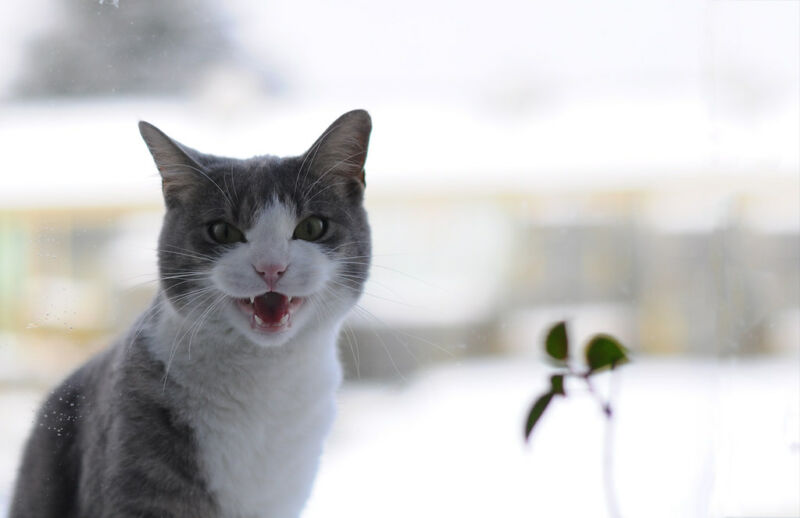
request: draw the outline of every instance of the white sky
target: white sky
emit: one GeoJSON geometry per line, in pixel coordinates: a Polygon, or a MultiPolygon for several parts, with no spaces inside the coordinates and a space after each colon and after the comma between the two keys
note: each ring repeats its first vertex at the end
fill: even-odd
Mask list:
{"type": "MultiPolygon", "coordinates": [[[[505,0],[489,3],[452,0],[409,0],[401,4],[360,0],[258,2],[240,1],[227,3],[237,40],[256,58],[276,69],[300,95],[354,97],[358,99],[462,98],[471,102],[514,93],[543,103],[572,92],[614,96],[643,91],[656,96],[692,95],[705,92],[712,73],[717,81],[735,80],[744,85],[769,91],[772,98],[796,92],[798,83],[800,4],[795,1],[767,0],[760,1],[624,0],[562,2],[505,0]]],[[[0,64],[5,71],[25,64],[22,55],[24,41],[58,20],[61,0],[30,0],[0,3],[0,64]]],[[[11,73],[6,73],[1,82],[9,83],[11,73]]]]}

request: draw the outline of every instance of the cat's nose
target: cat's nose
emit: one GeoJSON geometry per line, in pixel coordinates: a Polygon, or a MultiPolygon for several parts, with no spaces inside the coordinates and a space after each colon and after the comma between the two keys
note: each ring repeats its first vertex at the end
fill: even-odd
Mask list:
{"type": "Polygon", "coordinates": [[[270,263],[266,264],[260,264],[254,265],[255,271],[265,280],[270,290],[274,289],[277,282],[285,272],[288,266],[287,264],[277,263],[270,263]]]}

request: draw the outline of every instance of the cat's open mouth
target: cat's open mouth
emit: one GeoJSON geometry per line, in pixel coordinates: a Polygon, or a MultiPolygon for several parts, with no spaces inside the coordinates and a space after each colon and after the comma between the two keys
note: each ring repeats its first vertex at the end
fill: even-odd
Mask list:
{"type": "Polygon", "coordinates": [[[245,299],[237,299],[237,305],[250,320],[251,329],[269,332],[275,332],[290,328],[292,315],[303,303],[304,298],[288,296],[277,292],[269,292],[262,295],[245,299]]]}

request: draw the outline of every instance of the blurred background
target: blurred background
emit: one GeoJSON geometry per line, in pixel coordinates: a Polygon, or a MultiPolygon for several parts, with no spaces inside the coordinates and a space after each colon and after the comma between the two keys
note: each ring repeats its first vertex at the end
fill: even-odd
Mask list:
{"type": "Polygon", "coordinates": [[[490,516],[607,517],[602,415],[582,387],[567,385],[571,397],[547,412],[528,446],[522,439],[523,419],[550,371],[540,352],[543,333],[552,322],[565,318],[578,343],[596,332],[613,333],[631,348],[634,361],[598,387],[606,395],[611,384],[616,408],[612,481],[623,517],[800,517],[800,2],[701,0],[530,2],[499,0],[490,4],[449,0],[386,2],[143,0],[32,0],[0,3],[0,517],[5,514],[22,445],[39,401],[54,383],[117,335],[148,305],[156,290],[155,248],[162,212],[159,178],[135,125],[142,118],[204,152],[238,157],[301,154],[338,115],[353,108],[368,108],[375,123],[367,166],[367,199],[376,246],[371,281],[340,342],[347,378],[340,396],[340,412],[306,516],[490,516]]]}

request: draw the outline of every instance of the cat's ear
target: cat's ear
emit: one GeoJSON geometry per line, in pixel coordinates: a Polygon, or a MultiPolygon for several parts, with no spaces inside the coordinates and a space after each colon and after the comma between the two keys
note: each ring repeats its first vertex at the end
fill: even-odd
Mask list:
{"type": "Polygon", "coordinates": [[[197,173],[204,174],[202,167],[194,157],[199,153],[172,139],[156,127],[145,121],[140,121],[138,125],[141,134],[153,158],[162,178],[162,189],[165,201],[169,205],[188,196],[192,186],[196,183],[197,173]]]}
{"type": "Polygon", "coordinates": [[[349,111],[340,117],[321,135],[304,156],[318,174],[332,173],[357,180],[362,186],[366,185],[364,167],[367,155],[370,134],[372,126],[369,114],[364,110],[349,111]]]}

